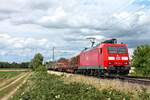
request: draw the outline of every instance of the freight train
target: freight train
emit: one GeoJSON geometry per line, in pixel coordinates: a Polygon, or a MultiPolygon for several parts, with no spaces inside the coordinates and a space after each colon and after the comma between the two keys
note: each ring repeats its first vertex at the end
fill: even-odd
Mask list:
{"type": "Polygon", "coordinates": [[[116,39],[111,39],[100,43],[96,46],[88,49],[86,49],[80,52],[80,54],[75,57],[74,57],[70,59],[66,59],[65,61],[61,60],[56,62],[56,66],[55,66],[54,70],[63,71],[72,73],[76,73],[88,75],[93,75],[97,76],[106,75],[126,75],[129,73],[130,67],[129,60],[129,56],[128,51],[127,44],[119,43],[118,44],[116,39]]]}

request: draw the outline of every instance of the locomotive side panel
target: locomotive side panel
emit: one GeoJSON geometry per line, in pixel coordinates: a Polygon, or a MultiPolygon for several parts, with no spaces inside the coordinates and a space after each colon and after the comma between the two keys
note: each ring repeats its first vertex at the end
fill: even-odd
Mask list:
{"type": "Polygon", "coordinates": [[[95,49],[89,51],[83,52],[80,54],[80,67],[83,67],[81,68],[85,67],[94,69],[94,67],[98,67],[99,65],[99,58],[100,60],[99,55],[99,49],[95,48],[95,49]]]}
{"type": "Polygon", "coordinates": [[[98,62],[101,68],[105,68],[106,70],[106,66],[107,58],[108,54],[107,54],[105,46],[101,46],[99,49],[100,53],[99,51],[99,62],[98,62]]]}
{"type": "Polygon", "coordinates": [[[99,66],[98,63],[99,59],[98,58],[99,54],[98,53],[98,49],[93,49],[95,50],[91,50],[89,53],[88,55],[87,53],[87,56],[89,64],[88,66],[94,67],[98,67],[99,66]]]}

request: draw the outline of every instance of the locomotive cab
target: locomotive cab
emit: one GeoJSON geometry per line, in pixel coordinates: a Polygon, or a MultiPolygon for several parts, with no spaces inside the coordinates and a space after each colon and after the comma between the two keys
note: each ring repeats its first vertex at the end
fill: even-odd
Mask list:
{"type": "Polygon", "coordinates": [[[127,44],[118,44],[112,43],[108,42],[110,43],[104,43],[103,48],[104,49],[103,56],[104,62],[103,66],[104,66],[106,72],[107,70],[108,74],[113,74],[126,75],[128,74],[130,69],[129,62],[129,57],[128,53],[127,44]]]}

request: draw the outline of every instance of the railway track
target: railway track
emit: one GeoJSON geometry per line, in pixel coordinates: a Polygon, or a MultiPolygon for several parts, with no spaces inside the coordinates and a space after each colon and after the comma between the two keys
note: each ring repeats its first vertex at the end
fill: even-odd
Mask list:
{"type": "Polygon", "coordinates": [[[115,80],[115,79],[127,82],[140,84],[143,85],[149,85],[150,87],[150,77],[138,76],[106,76],[102,78],[106,79],[104,78],[109,79],[115,80]]]}
{"type": "MultiPolygon", "coordinates": [[[[150,77],[140,76],[101,76],[103,77],[99,77],[105,79],[110,79],[114,80],[115,79],[125,82],[135,83],[143,85],[149,85],[150,87],[150,77]]],[[[90,75],[90,77],[91,77],[91,76],[90,75]]],[[[92,75],[92,77],[93,77],[93,76],[92,75]]]]}
{"type": "MultiPolygon", "coordinates": [[[[104,76],[99,78],[114,80],[116,80],[114,79],[119,80],[124,82],[137,83],[135,84],[145,85],[149,85],[150,87],[150,77],[134,76],[104,76]]],[[[93,77],[93,76],[92,75],[92,77],[93,77]]]]}
{"type": "MultiPolygon", "coordinates": [[[[104,77],[104,76],[99,78],[108,79],[112,80],[110,79],[115,80],[115,79],[126,82],[135,83],[143,85],[149,85],[150,87],[150,77],[138,76],[105,76],[106,77],[104,77]]],[[[89,76],[85,75],[85,76],[90,77],[97,77],[95,76],[89,76]]],[[[67,74],[67,72],[62,72],[65,73],[67,74]]],[[[79,74],[82,75],[84,74],[79,74]]],[[[56,72],[58,72],[57,70],[56,72]]],[[[69,74],[71,74],[70,72],[69,74]]],[[[61,73],[61,72],[60,71],[60,73],[61,73]]]]}
{"type": "Polygon", "coordinates": [[[136,76],[117,76],[116,78],[122,81],[128,81],[128,82],[140,84],[145,85],[150,85],[150,77],[146,77],[136,76]]]}

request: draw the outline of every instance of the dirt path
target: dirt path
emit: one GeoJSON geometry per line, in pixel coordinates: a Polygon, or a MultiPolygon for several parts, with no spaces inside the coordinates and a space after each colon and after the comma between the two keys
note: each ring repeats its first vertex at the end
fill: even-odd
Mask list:
{"type": "Polygon", "coordinates": [[[0,92],[5,89],[9,87],[10,86],[15,83],[22,78],[26,76],[27,73],[24,73],[24,74],[9,84],[1,88],[0,87],[0,92]]]}
{"type": "Polygon", "coordinates": [[[6,89],[13,88],[11,89],[9,90],[11,91],[8,91],[7,95],[4,95],[4,96],[0,98],[0,100],[8,100],[11,96],[15,94],[18,89],[25,83],[31,74],[31,72],[28,72],[24,74],[15,80],[11,83],[4,87],[0,89],[0,92],[5,91],[5,89],[6,89]]]}
{"type": "Polygon", "coordinates": [[[22,84],[20,84],[7,95],[2,98],[1,100],[7,100],[14,95],[19,88],[26,82],[29,77],[30,77],[31,73],[29,73],[24,76],[26,77],[23,77],[23,81],[20,83],[22,84]]]}
{"type": "Polygon", "coordinates": [[[49,74],[54,74],[60,76],[66,75],[65,76],[67,77],[75,75],[75,74],[68,73],[62,72],[52,71],[48,71],[49,74]]]}
{"type": "Polygon", "coordinates": [[[25,73],[22,73],[18,75],[9,79],[5,79],[1,80],[0,85],[0,89],[6,85],[9,84],[24,74],[25,73]]]}
{"type": "Polygon", "coordinates": [[[21,72],[28,71],[28,69],[0,69],[0,72],[12,72],[15,71],[13,72],[20,71],[21,72]]]}

